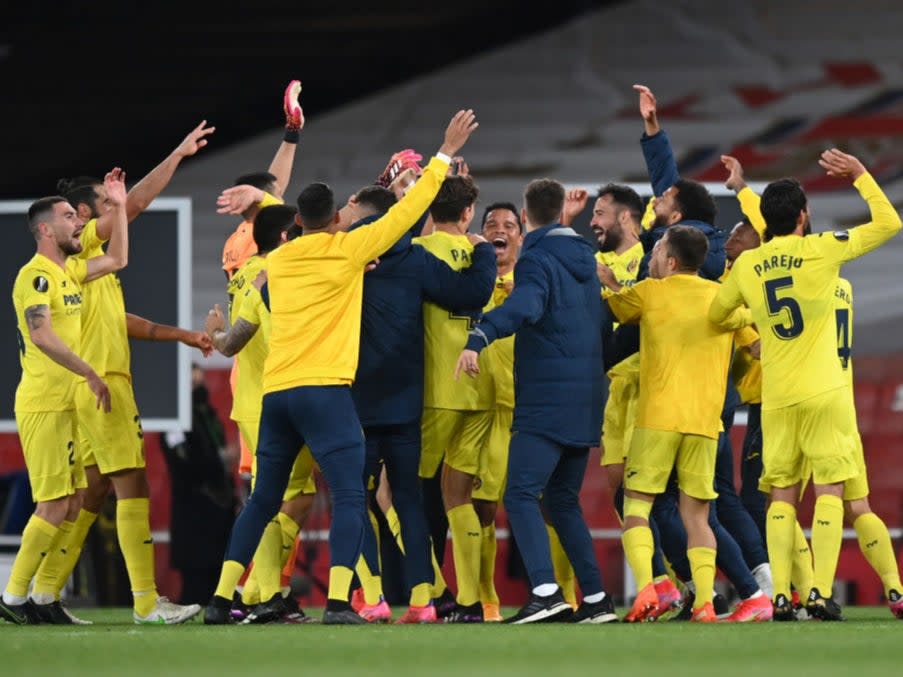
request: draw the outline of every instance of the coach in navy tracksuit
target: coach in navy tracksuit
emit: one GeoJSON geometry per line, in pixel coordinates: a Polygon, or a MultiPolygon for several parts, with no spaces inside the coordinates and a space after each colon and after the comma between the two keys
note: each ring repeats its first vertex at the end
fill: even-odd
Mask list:
{"type": "Polygon", "coordinates": [[[530,183],[525,193],[527,234],[514,273],[514,291],[502,305],[486,314],[473,330],[457,367],[471,375],[478,372],[478,352],[495,340],[516,333],[514,353],[515,403],[504,506],[534,589],[529,602],[513,617],[504,622],[525,623],[561,618],[571,613],[555,583],[548,539],[540,507],[540,500],[576,572],[585,599],[572,619],[582,622],[604,622],[615,619],[610,598],[605,594],[590,535],[578,499],[586,468],[589,448],[598,444],[604,402],[602,354],[603,313],[593,247],[573,230],[558,223],[565,195],[562,184],[545,178],[530,183]]]}
{"type": "MultiPolygon", "coordinates": [[[[423,510],[418,472],[421,441],[421,417],[423,410],[424,350],[423,302],[430,301],[447,308],[482,309],[491,296],[495,281],[496,261],[494,248],[484,241],[475,245],[471,266],[458,272],[420,246],[412,245],[410,232],[382,256],[376,268],[365,274],[359,363],[352,394],[365,435],[366,445],[365,480],[376,472],[380,458],[384,461],[405,548],[405,577],[409,587],[433,581],[428,528],[423,510]]],[[[391,191],[375,186],[361,190],[356,197],[357,215],[370,213],[351,227],[374,221],[395,202],[391,191]]],[[[378,572],[376,540],[371,528],[365,531],[364,551],[371,571],[378,572]]]]}

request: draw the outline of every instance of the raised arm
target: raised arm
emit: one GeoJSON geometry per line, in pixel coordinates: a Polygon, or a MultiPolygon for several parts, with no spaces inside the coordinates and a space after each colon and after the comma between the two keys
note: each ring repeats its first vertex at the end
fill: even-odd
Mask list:
{"type": "Polygon", "coordinates": [[[753,323],[749,309],[744,306],[744,299],[739,288],[736,275],[729,275],[721,285],[709,308],[709,321],[725,330],[735,330],[753,323]]]}
{"type": "Polygon", "coordinates": [[[45,304],[27,306],[24,311],[24,317],[31,341],[40,350],[56,363],[78,375],[84,377],[96,398],[98,408],[102,407],[105,412],[109,412],[111,408],[110,394],[106,384],[89,365],[70,348],[53,330],[49,306],[45,304]]]}
{"type": "MultiPolygon", "coordinates": [[[[125,204],[127,197],[125,186],[125,173],[118,167],[105,175],[104,186],[110,206],[105,216],[109,216],[111,221],[111,231],[108,248],[105,254],[86,260],[86,275],[82,281],[87,282],[97,279],[107,274],[119,271],[127,265],[128,259],[128,223],[125,204]]],[[[98,218],[98,231],[100,227],[98,218]]]]}
{"type": "Polygon", "coordinates": [[[468,232],[468,237],[479,238],[475,243],[471,265],[459,271],[455,271],[446,263],[425,249],[421,249],[424,259],[423,276],[424,292],[427,299],[447,309],[460,308],[482,308],[491,298],[495,280],[496,258],[494,248],[480,236],[468,232]]]}
{"type": "Polygon", "coordinates": [[[282,199],[290,181],[299,138],[299,134],[304,125],[305,119],[298,99],[302,88],[300,80],[292,80],[285,89],[283,100],[285,117],[285,132],[283,141],[280,145],[269,167],[269,172],[276,177],[275,197],[282,199]]]}
{"type": "Polygon", "coordinates": [[[740,204],[741,210],[755,230],[760,238],[764,240],[766,224],[760,210],[760,197],[746,185],[744,177],[742,164],[734,157],[723,154],[720,159],[729,173],[728,177],[725,181],[725,186],[735,193],[740,204]]]}
{"type": "MultiPolygon", "coordinates": [[[[127,221],[130,223],[147,208],[150,204],[165,188],[169,183],[182,160],[195,154],[208,144],[208,136],[214,133],[216,127],[207,127],[207,120],[202,120],[179,144],[169,155],[134,186],[128,193],[126,204],[127,221]]],[[[98,222],[98,235],[104,236],[98,222]]]]}
{"type": "Polygon", "coordinates": [[[830,176],[847,178],[852,180],[854,186],[868,205],[872,221],[846,231],[834,232],[834,238],[842,248],[841,260],[848,261],[872,251],[890,239],[900,231],[903,224],[898,213],[874,179],[856,157],[842,152],[835,148],[822,153],[819,163],[830,176]]]}
{"type": "Polygon", "coordinates": [[[657,105],[655,97],[651,90],[642,84],[632,86],[639,94],[639,109],[645,125],[645,132],[641,140],[641,145],[654,195],[658,197],[677,182],[680,178],[670,141],[666,133],[660,128],[657,116],[657,105]]]}
{"type": "Polygon", "coordinates": [[[362,267],[388,250],[414,223],[428,207],[438,192],[445,177],[451,158],[457,154],[478,126],[473,110],[460,110],[452,118],[446,130],[444,141],[436,155],[430,162],[421,176],[405,195],[383,216],[372,223],[358,228],[347,235],[345,241],[348,252],[362,267]]]}
{"type": "Polygon", "coordinates": [[[214,346],[209,336],[204,332],[188,330],[172,326],[159,324],[130,313],[126,313],[127,332],[130,338],[153,341],[180,342],[188,346],[199,349],[205,357],[209,356],[214,346]]]}
{"type": "Polygon", "coordinates": [[[587,190],[582,188],[570,189],[566,194],[565,200],[560,220],[562,225],[570,226],[576,218],[582,212],[586,205],[588,200],[589,194],[587,190]]]}

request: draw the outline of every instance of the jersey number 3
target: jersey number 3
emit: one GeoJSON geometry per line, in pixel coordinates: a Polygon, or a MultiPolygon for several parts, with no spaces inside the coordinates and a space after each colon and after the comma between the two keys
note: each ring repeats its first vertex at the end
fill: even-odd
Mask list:
{"type": "Polygon", "coordinates": [[[804,328],[804,323],[801,309],[797,300],[789,296],[780,297],[781,291],[793,287],[793,278],[788,276],[764,282],[766,299],[769,315],[773,317],[780,316],[783,321],[773,323],[772,329],[777,337],[784,340],[794,339],[800,335],[804,328]],[[787,314],[782,313],[786,308],[787,314]]]}

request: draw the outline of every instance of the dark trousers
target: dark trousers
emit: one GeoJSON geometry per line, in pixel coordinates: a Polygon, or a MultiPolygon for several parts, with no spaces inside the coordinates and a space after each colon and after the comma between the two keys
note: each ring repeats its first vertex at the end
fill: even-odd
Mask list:
{"type": "MultiPolygon", "coordinates": [[[[393,504],[399,519],[403,544],[405,548],[404,565],[405,579],[409,589],[421,583],[433,583],[434,578],[431,560],[429,531],[424,511],[420,480],[418,473],[421,448],[421,429],[419,419],[406,424],[371,426],[365,427],[366,449],[366,465],[364,482],[379,471],[379,460],[383,461],[392,495],[393,504]]],[[[377,541],[372,529],[366,528],[364,539],[364,553],[371,571],[378,572],[377,541]]]]}
{"type": "Polygon", "coordinates": [[[338,386],[303,386],[266,394],[263,401],[257,457],[257,472],[255,486],[249,499],[235,523],[225,559],[246,565],[251,559],[267,524],[278,512],[298,450],[306,443],[319,466],[329,488],[332,501],[332,515],[329,543],[332,566],[343,566],[353,570],[361,552],[366,516],[365,493],[362,481],[365,453],[363,435],[349,387],[338,386]]]}
{"type": "Polygon", "coordinates": [[[743,443],[741,465],[741,485],[740,498],[743,505],[751,517],[759,532],[763,543],[767,543],[766,539],[765,530],[767,507],[767,495],[758,489],[758,483],[762,474],[763,466],[762,451],[761,404],[749,404],[747,428],[743,443]]]}
{"type": "Polygon", "coordinates": [[[567,446],[533,433],[515,432],[511,438],[508,466],[508,477],[504,500],[509,522],[533,587],[543,584],[555,583],[549,543],[540,502],[548,519],[556,531],[575,572],[584,596],[595,594],[603,590],[601,575],[595,556],[592,540],[579,503],[579,495],[588,461],[588,448],[567,446]]]}

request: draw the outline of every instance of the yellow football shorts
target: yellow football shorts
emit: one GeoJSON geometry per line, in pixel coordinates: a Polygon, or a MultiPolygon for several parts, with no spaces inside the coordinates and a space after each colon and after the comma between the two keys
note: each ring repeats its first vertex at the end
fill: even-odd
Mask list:
{"type": "Polygon", "coordinates": [[[672,472],[676,467],[679,489],[689,496],[702,500],[713,500],[718,497],[713,487],[717,449],[717,439],[697,435],[643,428],[637,428],[633,435],[625,467],[625,489],[650,494],[662,494],[666,489],[672,472]]]}
{"type": "Polygon", "coordinates": [[[50,501],[74,494],[75,490],[87,487],[84,469],[77,442],[77,421],[75,409],[58,412],[16,412],[16,420],[32,493],[34,502],[50,501]]]}
{"type": "MultiPolygon", "coordinates": [[[[316,494],[316,485],[313,474],[315,463],[308,446],[304,445],[298,454],[293,465],[288,484],[282,500],[287,502],[301,494],[310,495],[316,494]]],[[[259,436],[259,420],[252,421],[236,421],[240,434],[247,444],[252,454],[251,485],[253,491],[256,475],[256,452],[259,436]]]]}
{"type": "Polygon", "coordinates": [[[108,373],[103,377],[109,388],[111,397],[111,410],[108,414],[96,407],[96,398],[86,382],[79,383],[76,389],[75,400],[78,423],[79,444],[84,467],[96,465],[101,473],[105,475],[118,471],[145,467],[143,432],[130,378],[124,374],[108,373]]]}
{"type": "Polygon", "coordinates": [[[429,479],[435,477],[443,458],[448,466],[466,474],[477,476],[480,468],[480,453],[492,425],[494,410],[482,411],[468,411],[434,408],[425,408],[421,422],[422,442],[419,474],[421,478],[429,479]]]}
{"type": "Polygon", "coordinates": [[[513,418],[513,409],[502,406],[497,406],[494,412],[490,430],[481,451],[479,465],[479,472],[475,480],[475,486],[472,495],[472,499],[497,502],[501,500],[504,490],[507,474],[507,468],[513,418]]]}
{"type": "Polygon", "coordinates": [[[639,386],[638,375],[623,375],[611,373],[608,399],[605,406],[601,442],[602,451],[600,465],[605,466],[625,463],[633,436],[636,417],[636,410],[639,394],[639,386]]]}
{"type": "Polygon", "coordinates": [[[834,484],[856,478],[860,472],[855,457],[857,435],[855,416],[851,413],[849,397],[845,388],[835,389],[790,406],[777,409],[762,409],[763,457],[763,471],[759,486],[761,491],[770,491],[771,487],[783,488],[792,486],[808,478],[810,471],[815,484],[834,484]]]}

